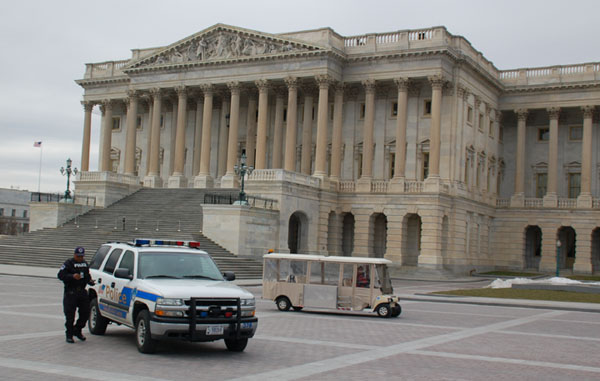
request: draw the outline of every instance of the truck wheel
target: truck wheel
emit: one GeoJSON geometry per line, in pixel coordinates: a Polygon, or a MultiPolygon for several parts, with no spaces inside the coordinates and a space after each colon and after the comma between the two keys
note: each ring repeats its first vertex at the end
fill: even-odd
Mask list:
{"type": "Polygon", "coordinates": [[[388,318],[391,316],[392,312],[392,311],[389,304],[385,303],[381,304],[376,308],[376,310],[377,314],[381,317],[388,318]]]}
{"type": "Polygon", "coordinates": [[[225,339],[225,343],[228,350],[234,352],[241,352],[246,348],[248,341],[247,337],[243,339],[225,339]]]}
{"type": "Polygon", "coordinates": [[[142,310],[138,315],[136,321],[136,342],[139,352],[148,354],[149,353],[154,353],[156,349],[156,341],[151,338],[149,313],[148,310],[142,310]]]}
{"type": "Polygon", "coordinates": [[[290,300],[286,297],[285,296],[281,296],[276,299],[276,303],[277,307],[280,311],[289,311],[290,307],[291,309],[291,304],[290,300]]]}
{"type": "Polygon", "coordinates": [[[393,307],[391,316],[394,317],[398,317],[401,313],[401,306],[398,304],[393,307]]]}
{"type": "Polygon", "coordinates": [[[88,324],[88,328],[91,333],[95,335],[102,335],[106,332],[107,326],[109,323],[109,319],[101,316],[99,310],[97,298],[93,298],[90,304],[90,314],[88,324]]]}

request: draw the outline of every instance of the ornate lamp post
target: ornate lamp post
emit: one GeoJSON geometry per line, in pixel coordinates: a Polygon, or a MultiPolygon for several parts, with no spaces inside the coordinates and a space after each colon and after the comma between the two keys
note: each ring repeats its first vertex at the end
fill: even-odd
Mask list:
{"type": "Polygon", "coordinates": [[[246,155],[244,151],[241,156],[239,165],[234,165],[234,170],[236,174],[240,177],[241,183],[241,189],[239,195],[239,200],[234,204],[243,205],[247,205],[248,203],[245,198],[244,185],[244,179],[246,174],[249,175],[253,172],[254,168],[253,166],[248,167],[246,164],[246,155]]]}
{"type": "Polygon", "coordinates": [[[562,241],[558,240],[556,242],[556,277],[559,277],[560,261],[560,254],[561,242],[562,241]]]}
{"type": "Polygon", "coordinates": [[[70,178],[71,174],[76,175],[78,172],[78,168],[73,168],[72,170],[71,164],[72,166],[72,161],[69,157],[66,162],[67,164],[66,169],[63,167],[60,168],[60,171],[63,176],[66,175],[67,177],[67,189],[66,189],[64,198],[67,200],[71,198],[70,192],[69,187],[70,189],[70,178]]]}

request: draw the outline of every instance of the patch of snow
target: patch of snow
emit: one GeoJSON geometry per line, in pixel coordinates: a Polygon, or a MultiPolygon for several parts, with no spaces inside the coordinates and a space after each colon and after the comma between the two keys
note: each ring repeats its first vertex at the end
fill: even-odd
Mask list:
{"type": "Polygon", "coordinates": [[[593,285],[600,285],[600,282],[583,282],[566,278],[560,277],[553,277],[548,279],[536,279],[536,280],[525,278],[503,279],[498,278],[489,284],[486,288],[511,288],[513,284],[535,284],[568,285],[580,284],[593,285]]]}

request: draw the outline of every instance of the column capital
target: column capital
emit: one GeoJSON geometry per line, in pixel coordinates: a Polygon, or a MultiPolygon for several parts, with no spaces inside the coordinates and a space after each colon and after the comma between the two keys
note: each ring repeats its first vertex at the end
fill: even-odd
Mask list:
{"type": "Polygon", "coordinates": [[[319,87],[319,89],[328,89],[330,85],[334,83],[333,77],[327,74],[323,74],[325,75],[317,75],[315,76],[315,80],[317,83],[319,87]]]}
{"type": "Polygon", "coordinates": [[[550,107],[552,108],[547,108],[547,110],[550,120],[556,120],[559,118],[561,109],[557,107],[550,107]]]}
{"type": "Polygon", "coordinates": [[[139,98],[140,96],[140,92],[136,90],[130,89],[126,92],[128,98],[130,99],[135,98],[139,98]]]}
{"type": "Polygon", "coordinates": [[[154,100],[158,98],[158,99],[162,98],[163,94],[163,90],[160,88],[153,88],[149,90],[150,94],[154,100]]]}
{"type": "Polygon", "coordinates": [[[184,85],[180,85],[175,87],[175,91],[178,96],[178,97],[182,98],[183,97],[187,97],[189,93],[189,89],[184,85]]]}
{"type": "Polygon", "coordinates": [[[270,85],[269,81],[265,79],[258,79],[260,80],[256,80],[255,83],[256,87],[259,89],[259,93],[268,91],[271,86],[270,85]]]}
{"type": "Polygon", "coordinates": [[[205,97],[206,96],[212,96],[214,93],[214,87],[212,84],[209,83],[205,84],[199,85],[205,97]]]}
{"type": "Polygon", "coordinates": [[[442,75],[438,74],[439,75],[433,75],[428,77],[428,81],[429,81],[433,89],[441,89],[445,86],[446,81],[442,75]]]}
{"type": "Polygon", "coordinates": [[[500,110],[496,109],[494,111],[495,117],[495,121],[499,123],[501,123],[502,119],[502,112],[500,110]]]}
{"type": "Polygon", "coordinates": [[[367,93],[375,93],[376,87],[376,81],[372,79],[366,79],[368,80],[364,80],[361,82],[367,93]]]}
{"type": "Polygon", "coordinates": [[[486,116],[489,116],[492,110],[492,108],[490,104],[486,102],[483,102],[485,107],[485,112],[486,116]]]}
{"type": "Polygon", "coordinates": [[[401,78],[396,78],[395,77],[394,82],[398,88],[398,91],[408,91],[408,89],[410,85],[411,82],[409,78],[403,77],[399,77],[401,78]]]}
{"type": "Polygon", "coordinates": [[[474,95],[474,105],[475,110],[479,110],[480,106],[482,102],[482,100],[478,95],[474,95]]]}
{"type": "Polygon", "coordinates": [[[461,98],[465,101],[467,101],[469,96],[471,93],[468,87],[460,84],[457,87],[457,92],[458,96],[463,97],[461,98]]]}
{"type": "Polygon", "coordinates": [[[113,100],[108,99],[104,99],[103,101],[102,99],[102,106],[106,109],[111,111],[114,105],[114,104],[113,100]]]}
{"type": "Polygon", "coordinates": [[[593,118],[595,111],[595,106],[591,105],[585,105],[587,106],[582,106],[581,109],[583,112],[583,117],[586,118],[593,118]]]}
{"type": "Polygon", "coordinates": [[[515,109],[514,111],[519,121],[526,121],[527,117],[529,112],[528,109],[523,109],[523,108],[521,109],[515,109]]]}
{"type": "Polygon", "coordinates": [[[284,83],[285,81],[287,88],[288,86],[288,90],[291,89],[297,89],[298,87],[298,78],[289,76],[284,79],[284,83]]]}
{"type": "Polygon", "coordinates": [[[86,112],[90,111],[91,112],[95,104],[95,102],[89,101],[81,101],[81,104],[86,112]]]}
{"type": "Polygon", "coordinates": [[[241,90],[241,87],[240,82],[236,81],[232,81],[227,83],[227,87],[228,87],[232,95],[234,95],[234,93],[237,95],[239,95],[241,90]]]}

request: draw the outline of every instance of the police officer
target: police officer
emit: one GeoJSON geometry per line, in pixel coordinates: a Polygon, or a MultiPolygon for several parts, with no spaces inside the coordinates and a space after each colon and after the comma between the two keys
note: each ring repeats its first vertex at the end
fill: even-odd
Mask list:
{"type": "Polygon", "coordinates": [[[65,325],[66,329],[66,343],[74,343],[73,336],[77,337],[80,341],[85,341],[86,337],[82,334],[82,330],[85,325],[89,315],[89,300],[87,292],[85,288],[87,284],[93,285],[94,283],[90,275],[88,265],[84,258],[85,251],[83,247],[77,247],[74,251],[74,257],[64,262],[57,275],[60,280],[64,283],[63,310],[65,315],[66,321],[65,325]],[[74,326],[76,309],[79,309],[79,318],[74,326]]]}

